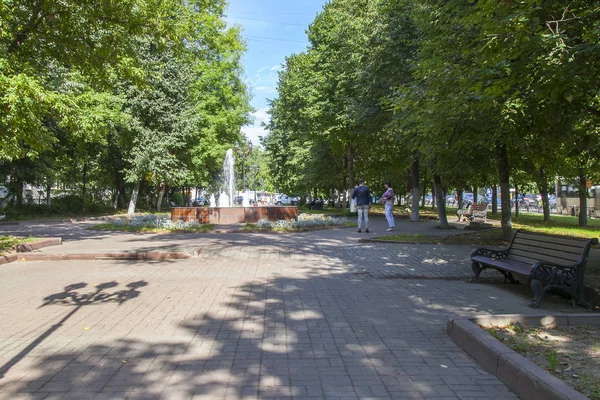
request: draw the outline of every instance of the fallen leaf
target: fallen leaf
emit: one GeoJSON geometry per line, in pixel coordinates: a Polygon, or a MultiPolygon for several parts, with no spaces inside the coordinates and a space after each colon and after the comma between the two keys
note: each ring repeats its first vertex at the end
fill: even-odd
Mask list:
{"type": "Polygon", "coordinates": [[[84,327],[83,330],[88,330],[91,328],[87,327],[84,327]]]}
{"type": "Polygon", "coordinates": [[[448,366],[441,364],[439,365],[443,368],[448,368],[448,366]]]}

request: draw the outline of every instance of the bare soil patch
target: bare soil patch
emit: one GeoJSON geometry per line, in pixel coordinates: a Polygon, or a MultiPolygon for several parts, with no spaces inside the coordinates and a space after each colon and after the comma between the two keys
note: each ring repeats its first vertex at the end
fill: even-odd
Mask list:
{"type": "Polygon", "coordinates": [[[486,331],[511,348],[539,366],[543,368],[593,400],[600,400],[600,326],[584,326],[548,328],[542,327],[525,327],[517,323],[504,326],[482,326],[486,331]]]}

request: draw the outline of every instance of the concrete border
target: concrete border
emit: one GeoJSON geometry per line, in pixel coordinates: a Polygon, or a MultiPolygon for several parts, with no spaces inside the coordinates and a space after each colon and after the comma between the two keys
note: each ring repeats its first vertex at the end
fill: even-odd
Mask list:
{"type": "Polygon", "coordinates": [[[40,249],[45,247],[61,245],[63,240],[60,238],[47,238],[35,242],[25,243],[18,245],[13,247],[13,251],[6,255],[0,256],[0,265],[5,264],[16,261],[19,257],[18,253],[22,253],[29,252],[40,249]]]}
{"type": "Polygon", "coordinates": [[[195,249],[190,255],[183,252],[171,251],[172,252],[155,250],[136,252],[106,252],[84,253],[72,253],[56,254],[37,252],[33,252],[45,247],[62,245],[62,238],[48,238],[38,241],[29,243],[25,243],[15,246],[12,252],[6,255],[0,256],[0,265],[18,261],[44,261],[67,260],[176,260],[197,257],[202,249],[195,249]]]}
{"type": "Polygon", "coordinates": [[[478,326],[481,325],[493,325],[500,326],[518,322],[525,326],[543,326],[548,327],[561,326],[572,326],[584,324],[591,325],[600,325],[600,314],[576,314],[536,315],[532,316],[516,314],[494,315],[478,316],[470,318],[458,318],[449,320],[447,326],[447,333],[452,340],[483,367],[488,372],[496,376],[523,400],[584,400],[588,398],[548,372],[523,357],[502,343],[478,326]]]}
{"type": "Polygon", "coordinates": [[[42,253],[33,253],[17,254],[17,261],[45,261],[68,260],[172,260],[187,259],[191,256],[181,252],[149,251],[142,252],[107,252],[85,253],[52,254],[42,253]]]}

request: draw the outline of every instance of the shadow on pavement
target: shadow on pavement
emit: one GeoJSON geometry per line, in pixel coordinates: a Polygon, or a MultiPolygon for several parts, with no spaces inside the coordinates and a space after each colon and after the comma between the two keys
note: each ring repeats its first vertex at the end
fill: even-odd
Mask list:
{"type": "MultiPolygon", "coordinates": [[[[272,277],[250,281],[229,288],[231,295],[216,300],[221,311],[199,312],[175,325],[169,337],[162,339],[130,336],[93,344],[84,349],[66,350],[36,359],[32,367],[33,373],[20,380],[14,387],[14,394],[44,395],[69,393],[73,398],[84,399],[100,395],[119,395],[128,399],[197,398],[217,399],[306,397],[347,399],[361,397],[406,398],[420,399],[431,396],[459,397],[462,389],[482,398],[514,398],[503,385],[484,372],[452,343],[442,329],[447,318],[458,313],[497,312],[495,299],[502,291],[482,290],[475,299],[472,292],[447,287],[447,282],[414,280],[398,286],[397,281],[369,279],[337,272],[324,275],[318,264],[311,263],[303,273],[293,277],[272,277]]],[[[77,294],[82,284],[76,284],[62,292],[44,299],[44,303],[80,306],[95,302],[118,301],[120,295],[77,294]]]]}
{"type": "Polygon", "coordinates": [[[126,285],[128,289],[109,293],[104,290],[118,286],[117,282],[112,281],[96,285],[92,285],[96,289],[86,293],[81,293],[76,290],[85,288],[89,284],[82,282],[69,285],[65,287],[63,291],[46,297],[40,308],[50,305],[70,306],[74,308],[55,324],[51,326],[36,338],[27,346],[10,360],[0,367],[0,379],[16,364],[56,331],[61,327],[75,314],[83,307],[88,306],[111,302],[115,302],[121,304],[131,299],[138,297],[140,293],[139,288],[148,285],[143,281],[133,282],[126,285]]]}

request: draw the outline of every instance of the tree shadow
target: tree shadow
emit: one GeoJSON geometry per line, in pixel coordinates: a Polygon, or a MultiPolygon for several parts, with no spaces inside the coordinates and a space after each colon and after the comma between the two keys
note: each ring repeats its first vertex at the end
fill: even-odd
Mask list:
{"type": "Polygon", "coordinates": [[[11,368],[25,357],[33,350],[62,326],[75,314],[84,306],[97,305],[112,302],[121,304],[140,295],[139,288],[146,286],[148,283],[144,281],[140,281],[132,282],[126,285],[127,290],[121,290],[108,293],[105,291],[119,285],[116,281],[111,281],[96,285],[93,283],[94,291],[83,293],[77,291],[86,287],[89,285],[83,282],[72,284],[65,287],[63,291],[50,295],[45,298],[43,304],[38,307],[40,308],[51,305],[58,305],[74,307],[74,308],[59,321],[51,326],[36,338],[12,358],[0,367],[0,379],[2,379],[11,368]]]}
{"type": "MultiPolygon", "coordinates": [[[[31,372],[11,388],[15,394],[67,394],[81,399],[101,395],[115,395],[129,399],[158,399],[171,397],[219,399],[312,397],[316,398],[399,397],[454,396],[458,388],[453,386],[458,380],[482,397],[511,398],[510,393],[477,367],[444,333],[444,322],[457,310],[486,313],[494,303],[489,295],[502,296],[500,289],[487,289],[478,301],[466,293],[474,286],[454,281],[459,288],[447,289],[448,282],[440,280],[412,280],[404,282],[338,272],[326,274],[319,262],[308,262],[292,277],[277,275],[225,285],[223,297],[215,296],[218,307],[203,307],[173,326],[167,337],[158,334],[145,337],[142,330],[134,330],[126,336],[107,341],[98,340],[85,348],[67,349],[32,361],[31,372]]],[[[96,304],[101,307],[119,296],[98,296],[93,293],[78,293],[83,284],[76,284],[44,299],[44,303],[61,305],[96,304]]],[[[182,289],[171,301],[177,301],[190,294],[182,289]]],[[[170,311],[165,310],[156,320],[169,316],[170,311]]]]}

